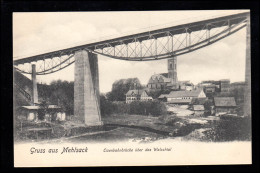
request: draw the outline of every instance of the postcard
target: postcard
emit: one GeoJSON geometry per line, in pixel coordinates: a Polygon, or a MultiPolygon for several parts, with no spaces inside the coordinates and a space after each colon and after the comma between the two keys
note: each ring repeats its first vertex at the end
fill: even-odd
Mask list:
{"type": "Polygon", "coordinates": [[[251,80],[250,17],[250,10],[192,10],[188,11],[148,11],[86,12],[13,12],[13,67],[14,157],[14,166],[18,167],[123,166],[186,165],[207,165],[252,164],[251,133],[251,80]]]}

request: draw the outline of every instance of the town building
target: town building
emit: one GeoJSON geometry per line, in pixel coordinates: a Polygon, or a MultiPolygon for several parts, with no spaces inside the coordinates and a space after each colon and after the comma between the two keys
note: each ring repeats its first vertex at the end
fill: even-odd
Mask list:
{"type": "Polygon", "coordinates": [[[197,89],[199,90],[185,91],[172,91],[168,94],[163,94],[158,97],[158,99],[166,101],[169,103],[176,104],[190,104],[192,100],[192,99],[197,98],[206,98],[206,96],[203,90],[201,89],[197,89]]]}
{"type": "Polygon", "coordinates": [[[230,86],[230,80],[228,79],[224,79],[220,80],[220,91],[223,92],[229,92],[230,86]]]}
{"type": "Polygon", "coordinates": [[[178,81],[177,86],[178,84],[178,89],[181,90],[185,90],[189,91],[194,90],[194,85],[189,81],[178,81]]]}
{"type": "Polygon", "coordinates": [[[126,103],[130,103],[134,101],[150,101],[154,99],[150,96],[148,94],[146,90],[140,90],[136,89],[134,90],[129,90],[126,94],[126,103]]]}
{"type": "Polygon", "coordinates": [[[211,84],[206,86],[205,85],[204,90],[206,94],[209,93],[215,93],[216,89],[216,85],[215,84],[211,84]]]}
{"type": "Polygon", "coordinates": [[[214,103],[215,115],[218,116],[226,114],[235,114],[236,112],[236,103],[234,97],[214,97],[214,103]]]}
{"type": "Polygon", "coordinates": [[[151,76],[148,82],[147,87],[150,90],[158,90],[170,88],[172,87],[172,79],[168,78],[168,73],[164,73],[160,74],[155,74],[151,76]]]}
{"type": "Polygon", "coordinates": [[[178,85],[177,70],[177,57],[172,57],[174,58],[168,59],[167,64],[168,62],[168,73],[155,74],[151,76],[148,82],[147,87],[149,90],[153,90],[170,89],[178,89],[178,85]]]}
{"type": "Polygon", "coordinates": [[[197,88],[203,88],[205,93],[206,91],[207,90],[204,89],[209,88],[207,91],[209,92],[213,91],[212,87],[213,89],[214,87],[214,92],[220,92],[220,81],[208,80],[204,81],[200,82],[202,83],[197,84],[197,88]]]}
{"type": "Polygon", "coordinates": [[[204,105],[192,105],[192,110],[194,111],[194,115],[197,116],[202,116],[203,115],[205,110],[204,105]]]}
{"type": "Polygon", "coordinates": [[[230,80],[228,79],[221,79],[223,80],[219,80],[217,81],[211,80],[203,81],[197,85],[197,88],[203,88],[205,93],[207,94],[218,92],[228,92],[230,89],[230,80]]]}
{"type": "Polygon", "coordinates": [[[167,68],[168,66],[168,73],[164,73],[156,74],[152,75],[149,80],[147,86],[148,90],[161,90],[165,89],[176,90],[187,90],[189,91],[194,89],[194,85],[189,81],[178,81],[177,72],[177,57],[173,57],[175,58],[168,59],[167,64],[168,62],[167,68]]]}

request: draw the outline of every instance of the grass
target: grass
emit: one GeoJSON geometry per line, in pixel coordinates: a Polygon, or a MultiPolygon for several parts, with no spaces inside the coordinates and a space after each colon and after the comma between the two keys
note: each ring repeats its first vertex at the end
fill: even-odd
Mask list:
{"type": "MultiPolygon", "coordinates": [[[[37,123],[37,124],[29,122],[23,124],[23,130],[21,131],[17,128],[16,140],[21,140],[22,141],[26,140],[25,135],[26,129],[33,127],[51,127],[53,131],[51,137],[53,139],[58,139],[62,137],[67,137],[76,136],[82,134],[103,131],[107,131],[106,134],[99,134],[89,135],[85,137],[80,137],[80,138],[88,140],[92,139],[100,141],[101,140],[111,139],[116,141],[120,139],[135,139],[144,137],[149,138],[149,136],[158,139],[157,136],[164,137],[181,137],[185,140],[216,141],[248,140],[250,140],[250,119],[246,119],[238,117],[211,117],[187,116],[183,116],[169,115],[167,114],[156,117],[157,116],[130,115],[126,114],[121,115],[117,114],[107,116],[101,118],[105,126],[97,127],[85,127],[84,124],[79,124],[75,122],[71,121],[56,123],[37,123]],[[122,134],[122,130],[127,133],[122,134]],[[109,132],[111,129],[116,129],[112,131],[109,132]]],[[[31,135],[31,140],[35,140],[35,136],[31,135]]],[[[19,128],[19,122],[17,126],[19,128]]]]}

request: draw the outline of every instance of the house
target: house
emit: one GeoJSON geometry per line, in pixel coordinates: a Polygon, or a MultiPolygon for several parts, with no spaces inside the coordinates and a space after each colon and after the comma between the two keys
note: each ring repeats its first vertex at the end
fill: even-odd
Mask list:
{"type": "MultiPolygon", "coordinates": [[[[33,121],[38,119],[38,111],[42,109],[40,106],[36,105],[37,106],[22,106],[17,109],[17,113],[18,112],[16,115],[20,116],[17,118],[24,119],[29,121],[33,121]]],[[[61,107],[59,107],[56,105],[49,105],[47,109],[47,112],[45,116],[46,119],[50,119],[51,115],[57,115],[57,117],[61,120],[65,120],[66,116],[66,114],[62,111],[61,107]]]]}
{"type": "Polygon", "coordinates": [[[216,85],[215,84],[211,84],[206,86],[205,85],[204,90],[206,94],[209,93],[215,93],[216,89],[216,85]]]}
{"type": "Polygon", "coordinates": [[[194,115],[202,116],[203,115],[205,110],[204,105],[193,105],[192,108],[193,112],[194,110],[194,115]]]}
{"type": "Polygon", "coordinates": [[[214,97],[214,101],[215,115],[218,116],[230,113],[235,113],[236,105],[236,103],[234,97],[214,97]]]}
{"type": "Polygon", "coordinates": [[[194,89],[194,85],[189,81],[178,81],[177,86],[178,84],[178,89],[181,90],[185,90],[190,91],[194,89]]]}
{"type": "Polygon", "coordinates": [[[152,97],[148,95],[146,90],[142,90],[136,89],[134,90],[129,90],[126,94],[126,103],[130,103],[134,101],[146,101],[153,100],[153,98],[152,97]]]}
{"type": "Polygon", "coordinates": [[[228,92],[230,88],[230,80],[228,79],[224,79],[220,80],[220,88],[221,92],[228,92]]]}
{"type": "Polygon", "coordinates": [[[192,99],[197,98],[206,98],[206,96],[203,90],[201,89],[197,89],[199,90],[185,91],[171,91],[168,95],[166,94],[160,95],[158,99],[162,99],[160,100],[166,99],[168,103],[177,104],[190,104],[192,100],[192,99]]]}
{"type": "Polygon", "coordinates": [[[230,88],[230,80],[228,79],[220,79],[222,80],[215,81],[213,80],[203,81],[200,83],[198,85],[199,88],[204,88],[206,93],[210,93],[208,92],[215,90],[214,92],[228,92],[230,88]]]}
{"type": "Polygon", "coordinates": [[[209,93],[220,92],[220,85],[221,85],[220,81],[208,80],[207,81],[203,81],[196,86],[199,88],[203,88],[205,93],[207,94],[209,93]]]}
{"type": "Polygon", "coordinates": [[[158,90],[165,89],[171,87],[172,87],[172,79],[168,78],[168,73],[163,73],[159,74],[155,74],[151,76],[149,80],[147,85],[148,89],[153,90],[158,90]]]}

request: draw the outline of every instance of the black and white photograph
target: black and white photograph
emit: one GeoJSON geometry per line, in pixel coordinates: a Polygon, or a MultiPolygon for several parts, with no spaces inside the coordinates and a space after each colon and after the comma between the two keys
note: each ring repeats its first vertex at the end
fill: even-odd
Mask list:
{"type": "Polygon", "coordinates": [[[185,165],[246,164],[252,164],[251,147],[252,143],[251,126],[252,122],[251,97],[251,35],[250,10],[201,10],[135,11],[63,12],[13,12],[13,111],[14,167],[97,166],[185,165]]]}

